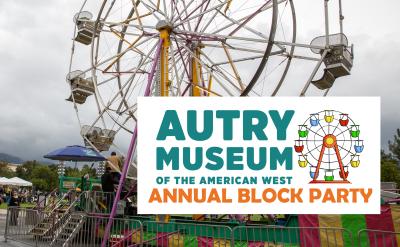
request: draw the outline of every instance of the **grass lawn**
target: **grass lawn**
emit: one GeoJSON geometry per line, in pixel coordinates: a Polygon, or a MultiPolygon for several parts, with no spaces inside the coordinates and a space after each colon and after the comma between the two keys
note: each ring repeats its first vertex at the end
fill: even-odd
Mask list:
{"type": "MultiPolygon", "coordinates": [[[[28,203],[21,203],[21,207],[25,208],[34,207],[35,205],[36,204],[28,203]]],[[[0,205],[0,209],[7,209],[8,206],[7,203],[3,203],[0,205]]]]}

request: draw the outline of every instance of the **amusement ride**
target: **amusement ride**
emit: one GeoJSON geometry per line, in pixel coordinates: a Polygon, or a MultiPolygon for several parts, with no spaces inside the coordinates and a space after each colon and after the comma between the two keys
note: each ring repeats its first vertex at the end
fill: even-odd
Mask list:
{"type": "MultiPolygon", "coordinates": [[[[337,78],[349,75],[353,65],[353,46],[349,44],[343,28],[342,2],[325,0],[323,6],[325,27],[320,36],[314,38],[308,43],[297,42],[298,31],[295,0],[260,0],[248,1],[226,0],[107,0],[92,2],[85,0],[73,19],[75,24],[67,82],[70,86],[71,93],[67,100],[71,102],[76,112],[85,145],[100,152],[116,150],[126,158],[106,233],[109,232],[119,199],[121,190],[133,191],[136,186],[136,162],[137,108],[136,100],[138,96],[187,97],[262,96],[279,96],[284,87],[300,83],[286,80],[296,59],[313,64],[313,69],[305,79],[297,95],[305,97],[313,86],[326,96],[337,78]],[[329,15],[333,4],[338,11],[337,23],[339,27],[339,33],[330,33],[331,25],[329,15]],[[126,154],[120,146],[126,145],[128,137],[132,140],[126,154]],[[317,72],[323,74],[317,79],[317,72]]],[[[313,182],[322,182],[318,178],[321,171],[325,172],[325,181],[337,181],[332,174],[335,170],[332,162],[339,163],[340,177],[347,182],[348,164],[344,164],[337,150],[347,148],[348,154],[343,159],[350,157],[352,165],[359,156],[351,152],[343,133],[338,130],[322,134],[330,124],[314,131],[314,115],[300,129],[296,149],[299,153],[299,166],[310,166],[313,182]],[[317,160],[312,166],[309,158],[317,160]],[[336,161],[329,161],[336,153],[336,161]]],[[[322,118],[328,124],[329,117],[322,118]]]]}

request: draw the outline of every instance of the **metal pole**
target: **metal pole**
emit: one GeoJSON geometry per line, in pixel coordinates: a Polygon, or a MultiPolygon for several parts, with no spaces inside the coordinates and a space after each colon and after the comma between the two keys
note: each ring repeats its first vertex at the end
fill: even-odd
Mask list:
{"type": "MultiPolygon", "coordinates": [[[[42,221],[43,215],[44,214],[39,214],[39,211],[36,211],[36,215],[38,220],[39,218],[41,222],[42,221]]],[[[38,236],[36,236],[35,239],[35,246],[37,247],[38,245],[38,236]]]]}
{"type": "Polygon", "coordinates": [[[329,45],[329,20],[328,5],[328,1],[330,0],[326,0],[324,1],[325,17],[325,27],[326,43],[326,47],[329,47],[330,43],[329,45]]]}
{"type": "Polygon", "coordinates": [[[160,39],[159,44],[158,42],[156,53],[154,59],[153,65],[152,66],[151,71],[148,78],[148,83],[146,87],[145,96],[149,96],[151,92],[151,87],[153,80],[155,72],[157,66],[157,62],[159,59],[161,51],[162,43],[163,45],[163,41],[164,40],[160,39]]]}
{"type": "Polygon", "coordinates": [[[200,53],[199,49],[198,44],[194,45],[193,46],[193,56],[191,59],[191,71],[192,79],[191,77],[192,83],[192,87],[191,85],[192,91],[192,96],[196,97],[201,96],[201,92],[198,86],[200,83],[200,79],[201,75],[200,74],[200,70],[201,66],[199,66],[199,64],[195,58],[200,59],[200,53]]]}
{"type": "Polygon", "coordinates": [[[130,162],[133,154],[134,149],[136,145],[137,133],[137,126],[136,124],[134,132],[132,136],[130,145],[128,150],[127,155],[119,183],[116,195],[113,204],[112,210],[110,214],[108,223],[104,233],[104,237],[101,245],[102,247],[106,247],[109,235],[117,209],[118,202],[120,198],[120,194],[128,171],[130,162]]]}
{"type": "Polygon", "coordinates": [[[301,96],[305,96],[306,91],[308,90],[309,86],[310,85],[312,80],[317,72],[323,61],[328,51],[328,49],[325,49],[321,57],[321,58],[318,62],[312,73],[303,89],[300,95],[301,96]]]}
{"type": "Polygon", "coordinates": [[[169,96],[170,83],[169,80],[169,55],[170,39],[169,35],[171,30],[167,27],[160,30],[160,38],[163,42],[161,46],[160,67],[160,84],[161,92],[160,96],[169,96]]]}
{"type": "MultiPolygon", "coordinates": [[[[343,44],[343,23],[344,17],[342,11],[342,0],[339,0],[339,16],[340,32],[340,44],[343,44]]],[[[325,91],[324,96],[325,98],[329,93],[331,88],[329,88],[325,91]]],[[[327,1],[329,0],[326,0],[325,4],[327,1]]],[[[327,15],[327,11],[326,9],[326,13],[327,15]]]]}
{"type": "Polygon", "coordinates": [[[325,98],[328,94],[331,88],[329,88],[325,91],[324,96],[325,98]]]}
{"type": "Polygon", "coordinates": [[[340,28],[341,38],[340,43],[343,44],[343,23],[344,17],[342,11],[342,2],[343,1],[339,0],[339,20],[340,28]]]}
{"type": "Polygon", "coordinates": [[[6,222],[5,230],[4,234],[4,238],[5,238],[4,242],[7,242],[8,229],[9,225],[9,216],[10,206],[7,211],[6,222]]]}

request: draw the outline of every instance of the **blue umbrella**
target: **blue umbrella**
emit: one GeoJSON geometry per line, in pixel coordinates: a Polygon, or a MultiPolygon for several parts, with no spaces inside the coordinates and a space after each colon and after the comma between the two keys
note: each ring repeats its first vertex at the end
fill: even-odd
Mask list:
{"type": "Polygon", "coordinates": [[[103,161],[107,159],[98,152],[88,148],[82,146],[74,145],[72,146],[68,146],[64,148],[61,148],[51,152],[44,156],[44,158],[55,160],[66,161],[103,161]]]}

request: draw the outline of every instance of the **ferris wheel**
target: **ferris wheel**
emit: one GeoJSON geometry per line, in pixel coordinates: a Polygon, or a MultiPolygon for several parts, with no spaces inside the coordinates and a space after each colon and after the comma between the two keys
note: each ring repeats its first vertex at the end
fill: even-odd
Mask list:
{"type": "Polygon", "coordinates": [[[360,155],[364,148],[363,140],[360,139],[360,130],[358,125],[347,114],[332,110],[327,110],[312,114],[299,128],[298,133],[299,139],[295,141],[294,149],[298,154],[298,165],[303,168],[309,167],[310,171],[311,183],[350,183],[348,179],[349,173],[349,167],[356,168],[360,166],[360,155]]]}
{"type": "MultiPolygon", "coordinates": [[[[326,95],[337,78],[350,74],[353,61],[353,52],[343,31],[343,20],[341,0],[324,1],[321,11],[325,16],[325,28],[319,37],[311,37],[308,41],[302,42],[297,41],[297,19],[294,0],[257,0],[249,1],[227,0],[143,0],[139,1],[125,0],[109,0],[97,1],[85,0],[73,19],[75,24],[69,72],[66,79],[71,89],[71,93],[67,100],[73,103],[85,144],[99,151],[107,151],[112,149],[125,154],[119,141],[127,136],[136,139],[136,100],[138,96],[202,97],[288,95],[284,88],[296,88],[296,94],[305,96],[313,85],[314,91],[326,95]],[[313,65],[314,69],[304,78],[302,83],[285,81],[295,60],[302,60],[313,65]],[[338,20],[340,33],[330,34],[329,9],[334,5],[339,7],[338,20]],[[323,72],[320,79],[315,79],[317,72],[323,72]]],[[[130,179],[135,177],[135,153],[133,148],[134,153],[131,165],[130,179]]]]}
{"type": "MultiPolygon", "coordinates": [[[[321,0],[321,11],[324,15],[325,28],[321,32],[321,36],[313,37],[304,41],[298,41],[297,18],[294,0],[254,0],[250,1],[224,0],[85,0],[73,19],[75,24],[74,29],[70,61],[69,72],[66,78],[71,90],[68,100],[73,104],[85,144],[99,151],[115,150],[126,157],[118,188],[102,244],[106,247],[107,237],[113,221],[122,187],[129,190],[128,195],[136,186],[136,149],[137,127],[137,96],[189,97],[256,96],[266,96],[287,95],[291,92],[301,96],[310,95],[310,90],[326,96],[338,78],[350,75],[353,63],[353,49],[344,33],[343,25],[342,0],[321,0]],[[300,60],[312,64],[312,68],[304,78],[295,75],[296,81],[287,81],[294,60],[300,60]],[[329,12],[334,3],[338,8],[337,18],[339,26],[339,33],[330,33],[329,12]],[[131,138],[127,153],[119,147],[127,144],[122,142],[125,137],[131,138]],[[315,77],[319,72],[323,75],[319,79],[315,77]]],[[[317,178],[319,170],[316,169],[313,178],[317,178]]],[[[347,181],[347,175],[342,171],[342,175],[347,181]]]]}

